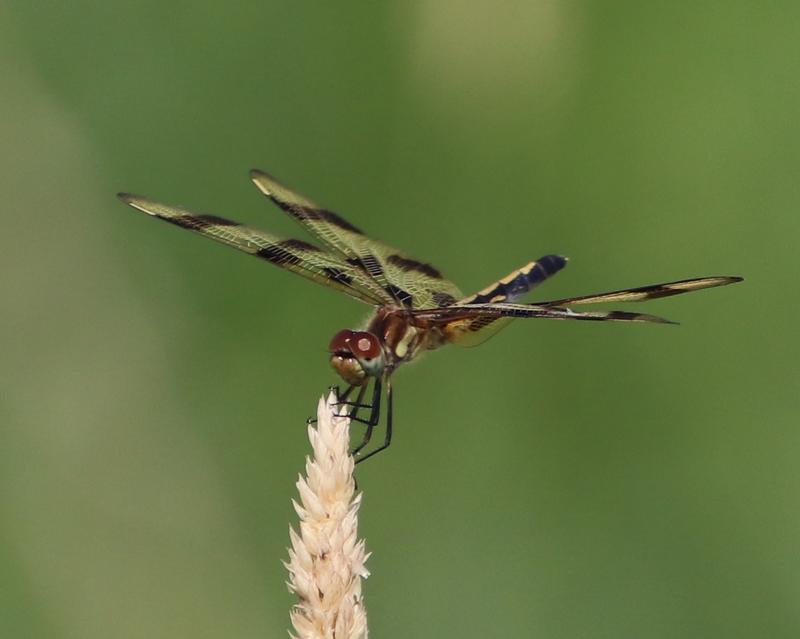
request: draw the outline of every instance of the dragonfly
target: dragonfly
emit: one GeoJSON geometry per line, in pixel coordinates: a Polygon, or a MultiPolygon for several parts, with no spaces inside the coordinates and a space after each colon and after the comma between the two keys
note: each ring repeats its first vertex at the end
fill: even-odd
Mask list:
{"type": "Polygon", "coordinates": [[[336,213],[295,192],[262,170],[252,170],[249,177],[263,194],[315,237],[319,245],[298,239],[284,238],[214,215],[198,213],[127,193],[117,194],[123,202],[147,214],[232,247],[345,294],[375,309],[364,328],[341,330],[332,337],[328,348],[331,366],[347,385],[337,396],[337,404],[345,406],[351,420],[365,424],[363,437],[351,452],[358,464],[389,447],[392,441],[393,397],[391,377],[395,370],[418,357],[421,353],[447,345],[472,346],[482,343],[519,317],[579,321],[676,324],[662,317],[630,311],[576,310],[570,307],[606,302],[639,302],[742,282],[742,277],[727,276],[700,277],[587,295],[529,303],[519,302],[522,297],[566,266],[568,258],[551,253],[528,263],[472,295],[464,295],[438,268],[374,239],[336,213]],[[367,451],[374,430],[380,423],[382,410],[386,417],[383,442],[367,451]]]}

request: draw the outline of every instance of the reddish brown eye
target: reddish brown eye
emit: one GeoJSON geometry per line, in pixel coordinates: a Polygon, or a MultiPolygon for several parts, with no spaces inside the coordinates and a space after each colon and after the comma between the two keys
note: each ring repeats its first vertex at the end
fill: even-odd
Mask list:
{"type": "Polygon", "coordinates": [[[381,347],[377,337],[370,333],[366,332],[353,332],[350,337],[349,346],[353,353],[367,359],[372,359],[378,356],[381,352],[381,347]]]}
{"type": "Polygon", "coordinates": [[[329,345],[329,352],[351,352],[351,340],[353,340],[354,332],[348,329],[345,329],[338,332],[332,339],[329,345]]]}

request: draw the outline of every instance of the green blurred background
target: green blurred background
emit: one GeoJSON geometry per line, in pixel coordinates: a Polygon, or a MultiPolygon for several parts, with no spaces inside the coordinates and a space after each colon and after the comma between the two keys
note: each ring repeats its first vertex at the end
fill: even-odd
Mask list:
{"type": "Polygon", "coordinates": [[[0,636],[69,638],[285,637],[290,603],[283,567],[295,480],[308,448],[303,424],[333,377],[324,350],[333,332],[364,320],[366,307],[279,270],[131,211],[113,197],[121,189],[252,223],[283,234],[300,234],[246,179],[250,167],[262,167],[381,238],[437,265],[469,292],[546,252],[562,252],[573,261],[541,294],[563,296],[702,275],[744,274],[744,285],[650,303],[647,310],[684,322],[678,327],[520,321],[479,349],[443,349],[397,375],[394,447],[359,470],[365,496],[360,529],[373,553],[365,593],[373,637],[797,637],[800,633],[800,454],[796,255],[800,230],[800,4],[793,2],[498,2],[422,0],[376,3],[0,1],[0,181],[4,226],[0,281],[3,332],[0,470],[0,636]]]}

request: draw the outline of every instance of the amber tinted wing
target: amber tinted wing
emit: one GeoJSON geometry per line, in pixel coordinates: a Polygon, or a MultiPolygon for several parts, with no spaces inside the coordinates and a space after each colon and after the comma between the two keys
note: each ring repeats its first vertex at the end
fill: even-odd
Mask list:
{"type": "Polygon", "coordinates": [[[576,304],[586,304],[606,302],[634,302],[667,297],[699,290],[727,285],[742,281],[742,277],[726,276],[716,276],[683,280],[609,292],[535,303],[541,306],[562,306],[576,304]]]}
{"type": "Polygon", "coordinates": [[[419,261],[383,243],[366,236],[363,232],[336,213],[319,206],[304,196],[293,191],[262,171],[252,169],[251,177],[258,188],[283,210],[300,223],[327,246],[339,252],[348,263],[363,270],[399,305],[418,309],[445,306],[454,303],[464,296],[453,283],[443,277],[439,270],[430,264],[419,261]]]}
{"type": "Polygon", "coordinates": [[[127,204],[148,214],[233,247],[303,276],[311,280],[340,291],[369,304],[379,305],[385,302],[387,297],[383,290],[360,269],[349,264],[344,260],[304,241],[293,239],[282,239],[257,229],[251,228],[230,220],[212,215],[193,213],[184,209],[155,202],[143,197],[122,193],[117,196],[127,204]]]}

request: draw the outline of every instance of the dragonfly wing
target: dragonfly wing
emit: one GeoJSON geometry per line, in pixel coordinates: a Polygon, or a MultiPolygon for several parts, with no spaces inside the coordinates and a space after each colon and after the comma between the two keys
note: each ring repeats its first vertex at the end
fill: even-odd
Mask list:
{"type": "Polygon", "coordinates": [[[281,238],[218,216],[194,213],[181,208],[159,203],[139,196],[122,193],[118,196],[122,201],[143,212],[233,247],[324,285],[347,294],[368,304],[379,305],[391,300],[383,290],[362,271],[339,257],[301,240],[281,238]]]}
{"type": "Polygon", "coordinates": [[[684,280],[610,292],[529,304],[495,303],[458,305],[445,309],[439,309],[439,323],[445,322],[441,330],[451,342],[469,346],[480,343],[497,332],[514,317],[540,317],[554,319],[593,321],[611,321],[665,323],[676,323],[657,316],[639,313],[618,311],[580,312],[571,310],[565,305],[611,302],[643,301],[726,285],[741,281],[740,277],[719,276],[684,280]],[[469,307],[469,311],[458,311],[469,307]]]}
{"type": "Polygon", "coordinates": [[[458,304],[477,304],[507,302],[511,302],[521,297],[566,266],[568,258],[558,255],[545,255],[534,261],[530,262],[521,268],[514,271],[480,291],[459,301],[458,304]]]}
{"type": "Polygon", "coordinates": [[[514,318],[491,315],[481,315],[452,320],[444,324],[442,331],[448,342],[460,347],[472,347],[482,344],[505,328],[512,322],[514,318]]]}
{"type": "Polygon", "coordinates": [[[676,323],[657,316],[639,313],[619,311],[577,312],[567,308],[525,304],[499,303],[489,304],[459,305],[437,309],[414,311],[412,317],[426,325],[438,327],[449,342],[459,345],[471,346],[484,341],[482,334],[487,331],[492,335],[514,318],[538,318],[586,321],[607,321],[674,324],[676,323]]]}
{"type": "Polygon", "coordinates": [[[699,290],[727,285],[742,281],[742,277],[722,276],[714,276],[676,281],[640,287],[590,295],[560,299],[535,303],[540,306],[562,306],[576,304],[587,304],[605,302],[635,302],[672,296],[699,290]]]}
{"type": "MultiPolygon", "coordinates": [[[[521,297],[566,266],[568,258],[558,255],[546,255],[523,266],[478,292],[459,301],[458,304],[478,304],[512,302],[521,297]]],[[[511,323],[513,318],[507,317],[485,316],[482,320],[472,318],[452,327],[451,334],[459,336],[452,343],[465,347],[476,346],[486,341],[511,323]]]]}
{"type": "Polygon", "coordinates": [[[430,264],[415,259],[383,243],[369,237],[356,227],[337,214],[316,204],[306,197],[288,188],[271,176],[259,170],[251,170],[251,178],[259,189],[263,193],[328,247],[340,253],[347,262],[361,269],[375,281],[381,289],[399,305],[412,308],[428,308],[452,304],[464,296],[453,283],[443,277],[440,271],[430,264]]]}
{"type": "Polygon", "coordinates": [[[253,168],[250,172],[250,177],[259,190],[327,246],[337,251],[344,256],[350,258],[356,257],[353,250],[354,237],[363,236],[363,232],[337,214],[318,205],[308,198],[292,190],[265,172],[253,168]]]}

